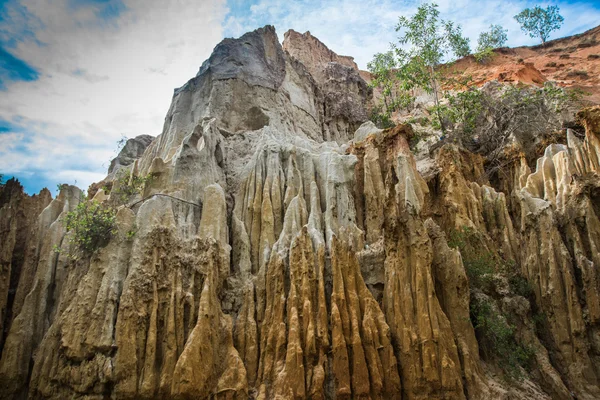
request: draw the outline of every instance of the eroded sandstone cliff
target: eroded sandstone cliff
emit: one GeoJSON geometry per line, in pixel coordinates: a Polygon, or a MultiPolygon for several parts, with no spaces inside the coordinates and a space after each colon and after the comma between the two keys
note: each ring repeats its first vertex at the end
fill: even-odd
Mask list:
{"type": "Polygon", "coordinates": [[[587,132],[583,141],[570,132],[567,144],[548,146],[533,172],[517,148],[508,156],[502,178],[490,179],[485,172],[483,158],[447,144],[436,153],[437,172],[422,178],[408,144],[413,132],[408,124],[382,131],[364,123],[370,92],[350,59],[337,56],[311,35],[288,32],[282,48],[271,26],[220,43],[195,77],[175,91],[162,134],[150,143],[135,161],[129,160],[90,191],[96,201],[118,208],[115,231],[107,245],[89,255],[77,257],[63,220],[85,198],[79,189],[66,185],[53,201],[47,191],[30,198],[12,181],[0,187],[1,322],[0,398],[171,399],[367,399],[600,398],[600,350],[600,220],[600,107],[586,109],[578,115],[587,132]],[[528,366],[517,365],[518,378],[508,376],[472,312],[478,304],[485,304],[511,323],[514,344],[529,350],[528,366]],[[477,239],[476,246],[504,263],[504,269],[492,272],[484,288],[468,277],[469,254],[454,242],[457,231],[477,239]],[[523,277],[531,292],[515,292],[508,278],[523,277]],[[140,190],[122,196],[121,186],[136,182],[144,176],[140,190]]]}

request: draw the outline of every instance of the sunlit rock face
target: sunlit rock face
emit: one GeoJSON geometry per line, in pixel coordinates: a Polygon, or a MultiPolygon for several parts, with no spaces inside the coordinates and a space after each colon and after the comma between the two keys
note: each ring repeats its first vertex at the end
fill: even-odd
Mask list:
{"type": "Polygon", "coordinates": [[[585,109],[579,116],[587,132],[583,141],[570,133],[568,143],[549,147],[532,173],[523,158],[507,164],[505,184],[494,187],[485,176],[482,158],[447,144],[436,153],[437,173],[426,181],[419,173],[408,143],[413,133],[409,125],[381,131],[365,121],[370,93],[350,58],[338,56],[309,34],[286,33],[283,48],[269,25],[236,39],[224,39],[192,79],[175,91],[162,133],[137,157],[138,146],[120,158],[118,171],[93,188],[94,200],[117,208],[116,229],[108,244],[91,254],[74,259],[64,219],[85,198],[79,189],[66,185],[53,201],[47,191],[28,198],[14,181],[0,187],[0,312],[1,319],[0,398],[13,399],[490,399],[599,399],[600,243],[600,107],[585,109]],[[498,277],[493,304],[510,316],[518,340],[533,349],[534,361],[520,379],[504,380],[470,319],[471,288],[460,251],[448,244],[453,231],[467,226],[481,239],[481,246],[498,255],[526,278],[534,293],[529,300],[512,292],[498,277]],[[151,176],[125,201],[117,195],[124,180],[151,176]],[[533,311],[546,315],[547,328],[542,334],[532,326],[533,311]]]}

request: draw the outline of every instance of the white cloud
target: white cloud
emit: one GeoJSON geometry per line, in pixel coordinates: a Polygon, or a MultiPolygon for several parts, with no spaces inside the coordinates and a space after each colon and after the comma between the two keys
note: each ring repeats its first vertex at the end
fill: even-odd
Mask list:
{"type": "Polygon", "coordinates": [[[27,18],[16,12],[12,20],[1,22],[3,29],[18,34],[25,24],[36,36],[24,37],[12,53],[38,70],[41,74],[38,81],[9,83],[6,91],[0,94],[0,117],[19,127],[20,137],[3,135],[3,142],[21,139],[21,148],[16,155],[15,145],[0,147],[0,172],[18,175],[33,170],[42,171],[58,179],[75,176],[77,171],[93,171],[94,174],[82,173],[78,183],[84,188],[106,170],[103,166],[122,134],[131,137],[141,134],[159,135],[175,88],[182,85],[195,74],[200,66],[223,36],[222,25],[227,9],[224,0],[124,0],[126,9],[113,19],[97,18],[98,5],[81,6],[73,10],[73,0],[55,0],[50,8],[46,0],[21,0],[30,14],[27,18]]]}
{"type": "MultiPolygon", "coordinates": [[[[275,25],[281,40],[285,31],[291,28],[303,33],[308,30],[322,41],[331,49],[340,54],[353,56],[359,67],[364,69],[375,53],[389,50],[389,42],[395,42],[398,36],[394,29],[400,15],[411,16],[422,1],[364,0],[348,0],[341,2],[334,0],[289,0],[284,2],[277,0],[259,0],[250,8],[250,12],[242,17],[228,17],[225,30],[237,36],[268,23],[275,25]]],[[[464,34],[471,39],[471,48],[475,47],[480,32],[488,29],[490,24],[499,24],[508,30],[509,46],[517,46],[538,44],[537,40],[531,38],[522,32],[513,17],[523,9],[536,5],[533,1],[515,0],[437,0],[442,18],[461,24],[464,34]]],[[[547,4],[558,4],[566,24],[558,31],[553,33],[552,38],[570,35],[596,26],[600,20],[600,11],[589,3],[568,3],[552,1],[547,4]]]]}
{"type": "MultiPolygon", "coordinates": [[[[257,0],[250,5],[244,0],[155,0],[123,0],[125,7],[117,17],[110,19],[97,18],[103,3],[87,0],[54,0],[50,7],[47,0],[19,0],[28,12],[6,5],[10,18],[0,21],[0,41],[5,42],[17,37],[22,39],[11,53],[40,71],[40,79],[32,82],[12,82],[0,95],[0,118],[19,128],[11,133],[0,133],[0,173],[18,175],[42,175],[37,182],[77,182],[83,188],[102,177],[120,135],[159,134],[175,87],[181,86],[194,75],[224,34],[237,36],[266,24],[274,24],[282,40],[284,31],[291,28],[301,32],[310,31],[337,53],[354,57],[362,69],[375,53],[387,50],[398,37],[394,29],[400,15],[410,15],[416,11],[419,1],[377,0],[347,0],[343,2],[331,0],[257,0]],[[226,17],[227,6],[244,10],[226,17]],[[87,4],[73,9],[73,3],[87,4]]],[[[538,43],[521,32],[513,16],[533,2],[514,0],[438,0],[443,18],[460,23],[474,48],[479,33],[491,24],[500,24],[507,28],[510,46],[538,43]]],[[[600,11],[587,3],[559,4],[566,23],[552,38],[580,32],[600,22],[600,11]]]]}
{"type": "Polygon", "coordinates": [[[414,3],[385,0],[351,0],[342,2],[330,0],[326,1],[309,1],[305,2],[295,1],[261,0],[250,8],[250,13],[241,17],[231,17],[227,19],[226,30],[236,36],[265,24],[274,24],[279,36],[283,40],[283,33],[289,29],[293,29],[300,32],[310,31],[330,48],[339,54],[353,56],[361,68],[365,68],[374,53],[387,50],[390,42],[395,40],[396,36],[394,29],[398,16],[412,12],[415,8],[414,3]]]}

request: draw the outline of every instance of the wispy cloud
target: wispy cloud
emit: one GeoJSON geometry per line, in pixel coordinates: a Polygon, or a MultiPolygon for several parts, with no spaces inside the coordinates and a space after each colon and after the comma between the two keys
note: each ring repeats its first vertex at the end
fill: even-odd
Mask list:
{"type": "MultiPolygon", "coordinates": [[[[358,66],[364,69],[374,53],[388,50],[390,42],[395,42],[398,37],[394,29],[400,15],[411,16],[423,1],[405,0],[348,0],[341,2],[334,0],[259,0],[253,1],[229,0],[230,13],[227,17],[225,35],[236,36],[267,23],[275,25],[281,40],[285,31],[290,28],[302,32],[309,31],[339,54],[354,56],[358,66]]],[[[524,8],[534,6],[538,2],[517,0],[437,0],[443,19],[448,19],[462,25],[463,33],[470,38],[472,47],[475,47],[479,33],[487,29],[492,24],[499,24],[508,29],[509,45],[514,46],[536,44],[537,41],[524,34],[513,17],[524,8]]],[[[554,34],[553,38],[578,33],[600,24],[600,4],[593,0],[579,2],[565,1],[551,1],[547,4],[558,4],[565,19],[565,25],[554,34]]]]}
{"type": "Polygon", "coordinates": [[[1,1],[0,42],[12,58],[31,68],[30,76],[8,76],[2,80],[4,87],[0,95],[0,123],[4,120],[0,151],[0,172],[27,180],[29,192],[34,192],[49,184],[53,189],[56,183],[77,181],[82,188],[104,176],[108,160],[121,135],[132,137],[141,134],[159,135],[175,87],[179,87],[195,74],[199,66],[222,38],[222,25],[227,9],[224,0],[181,0],[173,1],[147,0],[55,0],[50,8],[46,0],[1,1]]]}
{"type": "MultiPolygon", "coordinates": [[[[47,0],[0,0],[0,173],[19,176],[30,193],[61,182],[76,183],[84,188],[103,177],[120,135],[159,134],[175,87],[179,87],[195,74],[203,61],[223,36],[237,36],[266,24],[275,25],[282,40],[284,31],[291,28],[301,32],[310,31],[338,53],[353,56],[363,69],[374,53],[386,50],[397,37],[394,27],[399,16],[412,14],[420,2],[391,0],[205,0],[53,0],[50,6],[47,0]]],[[[493,23],[499,23],[509,30],[509,45],[533,44],[537,41],[523,34],[512,17],[522,9],[536,3],[522,0],[438,0],[443,18],[461,23],[473,46],[479,33],[493,23]]],[[[566,24],[554,37],[569,35],[591,28],[600,21],[600,7],[595,0],[558,2],[566,24]]]]}

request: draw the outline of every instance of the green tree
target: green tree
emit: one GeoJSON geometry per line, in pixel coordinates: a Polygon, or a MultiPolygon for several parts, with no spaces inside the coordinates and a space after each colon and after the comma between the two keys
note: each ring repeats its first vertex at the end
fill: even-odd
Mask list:
{"type": "Polygon", "coordinates": [[[413,100],[413,96],[404,89],[397,78],[398,68],[398,63],[396,58],[394,52],[390,50],[384,53],[379,53],[375,54],[373,60],[368,63],[367,67],[372,76],[370,86],[374,88],[379,88],[381,92],[381,104],[375,107],[371,120],[377,124],[380,128],[386,128],[392,126],[391,117],[392,113],[399,109],[409,107],[413,100]]]}
{"type": "MultiPolygon", "coordinates": [[[[416,14],[409,18],[401,16],[395,30],[400,32],[399,43],[395,48],[399,66],[398,76],[403,83],[402,86],[405,91],[419,87],[434,96],[435,109],[439,110],[440,77],[438,66],[444,61],[448,61],[458,57],[462,57],[470,53],[469,42],[467,38],[463,37],[460,25],[454,25],[452,22],[441,20],[437,4],[424,4],[419,7],[416,14]]],[[[436,115],[441,128],[445,132],[444,120],[438,110],[436,115]]]]}
{"type": "Polygon", "coordinates": [[[371,86],[380,88],[382,92],[383,98],[386,108],[393,102],[394,94],[394,71],[397,67],[396,60],[392,51],[386,51],[388,52],[375,54],[373,60],[367,64],[367,68],[371,74],[372,77],[371,86]]]}
{"type": "Polygon", "coordinates": [[[89,254],[106,245],[110,239],[117,231],[116,224],[116,209],[102,204],[96,201],[83,201],[72,211],[67,213],[64,223],[67,231],[72,233],[70,243],[74,245],[80,250],[87,254],[89,254]]]}
{"type": "Polygon", "coordinates": [[[514,17],[521,26],[521,29],[531,37],[534,38],[539,37],[544,45],[552,31],[557,30],[562,26],[564,19],[559,13],[559,6],[549,6],[545,9],[537,6],[532,9],[527,8],[515,16],[514,17]]]}
{"type": "Polygon", "coordinates": [[[476,50],[475,57],[478,62],[481,62],[486,60],[493,56],[493,49],[504,46],[507,41],[507,30],[503,29],[501,25],[490,25],[489,31],[480,33],[476,50]]]}

